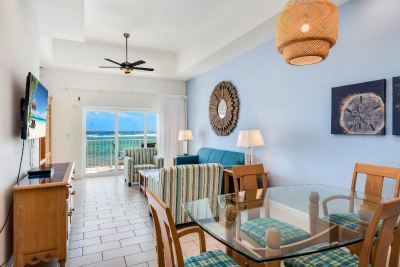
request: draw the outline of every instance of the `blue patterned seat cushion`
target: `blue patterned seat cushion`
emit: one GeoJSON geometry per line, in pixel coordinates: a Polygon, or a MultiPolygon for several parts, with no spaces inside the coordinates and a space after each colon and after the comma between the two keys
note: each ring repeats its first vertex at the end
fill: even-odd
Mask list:
{"type": "MultiPolygon", "coordinates": [[[[360,221],[359,214],[349,213],[339,213],[335,214],[331,214],[327,216],[324,217],[324,219],[330,222],[358,232],[359,230],[359,223],[360,221]]],[[[380,229],[382,223],[381,221],[378,225],[378,229],[380,229]]]]}
{"type": "Polygon", "coordinates": [[[310,234],[303,230],[297,227],[273,218],[258,218],[245,223],[240,226],[241,231],[244,233],[262,247],[266,247],[267,242],[266,237],[266,233],[269,229],[273,228],[277,228],[281,232],[282,240],[282,244],[285,245],[300,241],[310,237],[310,234]]]}
{"type": "Polygon", "coordinates": [[[210,251],[204,252],[194,256],[189,257],[184,260],[184,266],[193,267],[222,267],[239,266],[238,264],[223,252],[220,250],[213,250],[215,251],[210,251]]]}
{"type": "Polygon", "coordinates": [[[331,222],[332,223],[342,226],[355,231],[358,231],[359,225],[359,216],[358,214],[350,213],[339,213],[335,214],[331,214],[327,216],[324,217],[324,219],[331,222]]]}
{"type": "MultiPolygon", "coordinates": [[[[358,257],[355,256],[341,249],[332,249],[334,250],[329,250],[300,257],[292,258],[284,260],[285,267],[358,267],[358,257]]],[[[318,248],[323,247],[329,245],[328,243],[323,243],[321,244],[315,245],[303,250],[305,252],[318,249],[318,248]]]]}

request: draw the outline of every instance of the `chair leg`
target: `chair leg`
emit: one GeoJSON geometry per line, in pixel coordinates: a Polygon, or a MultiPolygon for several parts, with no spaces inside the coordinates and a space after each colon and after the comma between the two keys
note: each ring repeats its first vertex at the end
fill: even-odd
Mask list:
{"type": "Polygon", "coordinates": [[[400,252],[400,229],[398,228],[396,228],[394,239],[391,245],[391,249],[389,265],[391,267],[398,267],[400,252]]]}
{"type": "Polygon", "coordinates": [[[131,183],[129,181],[128,186],[131,187],[131,183]]]}

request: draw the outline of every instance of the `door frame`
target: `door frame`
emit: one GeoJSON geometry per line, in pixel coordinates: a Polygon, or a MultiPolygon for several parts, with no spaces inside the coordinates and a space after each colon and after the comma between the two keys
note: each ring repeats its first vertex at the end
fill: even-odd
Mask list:
{"type": "MultiPolygon", "coordinates": [[[[81,134],[82,150],[82,168],[81,172],[83,178],[97,177],[115,175],[119,175],[123,172],[118,169],[118,164],[115,164],[115,168],[110,171],[97,173],[87,174],[86,171],[86,114],[89,112],[113,112],[114,114],[115,149],[116,153],[114,153],[115,162],[118,163],[119,139],[119,130],[119,113],[124,112],[141,112],[145,114],[144,121],[144,144],[147,145],[147,131],[148,121],[147,117],[149,113],[153,113],[157,114],[157,121],[158,119],[158,114],[155,109],[135,108],[115,108],[99,107],[85,106],[81,108],[81,112],[82,130],[81,134]]],[[[158,125],[157,127],[157,134],[158,132],[158,125]]]]}

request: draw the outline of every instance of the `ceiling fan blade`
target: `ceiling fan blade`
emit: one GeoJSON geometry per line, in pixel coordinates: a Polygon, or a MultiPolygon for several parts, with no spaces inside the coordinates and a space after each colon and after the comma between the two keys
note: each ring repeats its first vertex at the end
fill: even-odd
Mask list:
{"type": "Polygon", "coordinates": [[[132,67],[144,64],[145,63],[147,63],[145,61],[141,60],[137,61],[133,63],[130,63],[131,68],[132,67]]]}
{"type": "Polygon", "coordinates": [[[150,71],[154,71],[154,69],[152,68],[145,68],[137,67],[133,67],[133,69],[139,70],[150,71]]]}
{"type": "Polygon", "coordinates": [[[121,66],[121,64],[117,62],[107,58],[103,58],[106,60],[113,63],[118,65],[121,66]]]}
{"type": "Polygon", "coordinates": [[[115,68],[120,69],[120,67],[106,66],[99,66],[99,68],[115,68]]]}

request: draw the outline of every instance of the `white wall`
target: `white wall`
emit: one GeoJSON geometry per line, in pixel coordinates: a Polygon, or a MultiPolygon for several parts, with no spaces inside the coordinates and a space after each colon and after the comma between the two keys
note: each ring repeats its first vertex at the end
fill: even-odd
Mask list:
{"type": "MultiPolygon", "coordinates": [[[[38,44],[39,42],[37,24],[37,20],[29,1],[24,0],[0,1],[0,4],[0,75],[0,119],[1,123],[0,132],[0,161],[1,165],[0,172],[0,228],[3,224],[12,201],[12,187],[16,180],[21,152],[22,145],[22,141],[20,137],[20,129],[19,106],[20,98],[24,97],[25,91],[26,75],[30,72],[39,77],[39,61],[38,44]]],[[[12,235],[11,220],[5,230],[0,236],[0,265],[11,256],[12,248],[12,235]]],[[[22,169],[24,175],[29,167],[30,151],[30,142],[26,142],[25,153],[22,169]]],[[[32,162],[35,166],[38,161],[38,157],[37,142],[32,151],[33,157],[32,162]]]]}
{"type": "Polygon", "coordinates": [[[53,162],[75,161],[76,165],[77,177],[82,177],[82,111],[83,107],[132,108],[137,109],[157,109],[160,94],[167,94],[182,95],[186,94],[186,86],[185,82],[158,79],[150,79],[138,78],[133,75],[125,76],[69,71],[41,69],[41,81],[46,87],[53,98],[52,119],[53,124],[52,137],[52,150],[53,162]]]}

